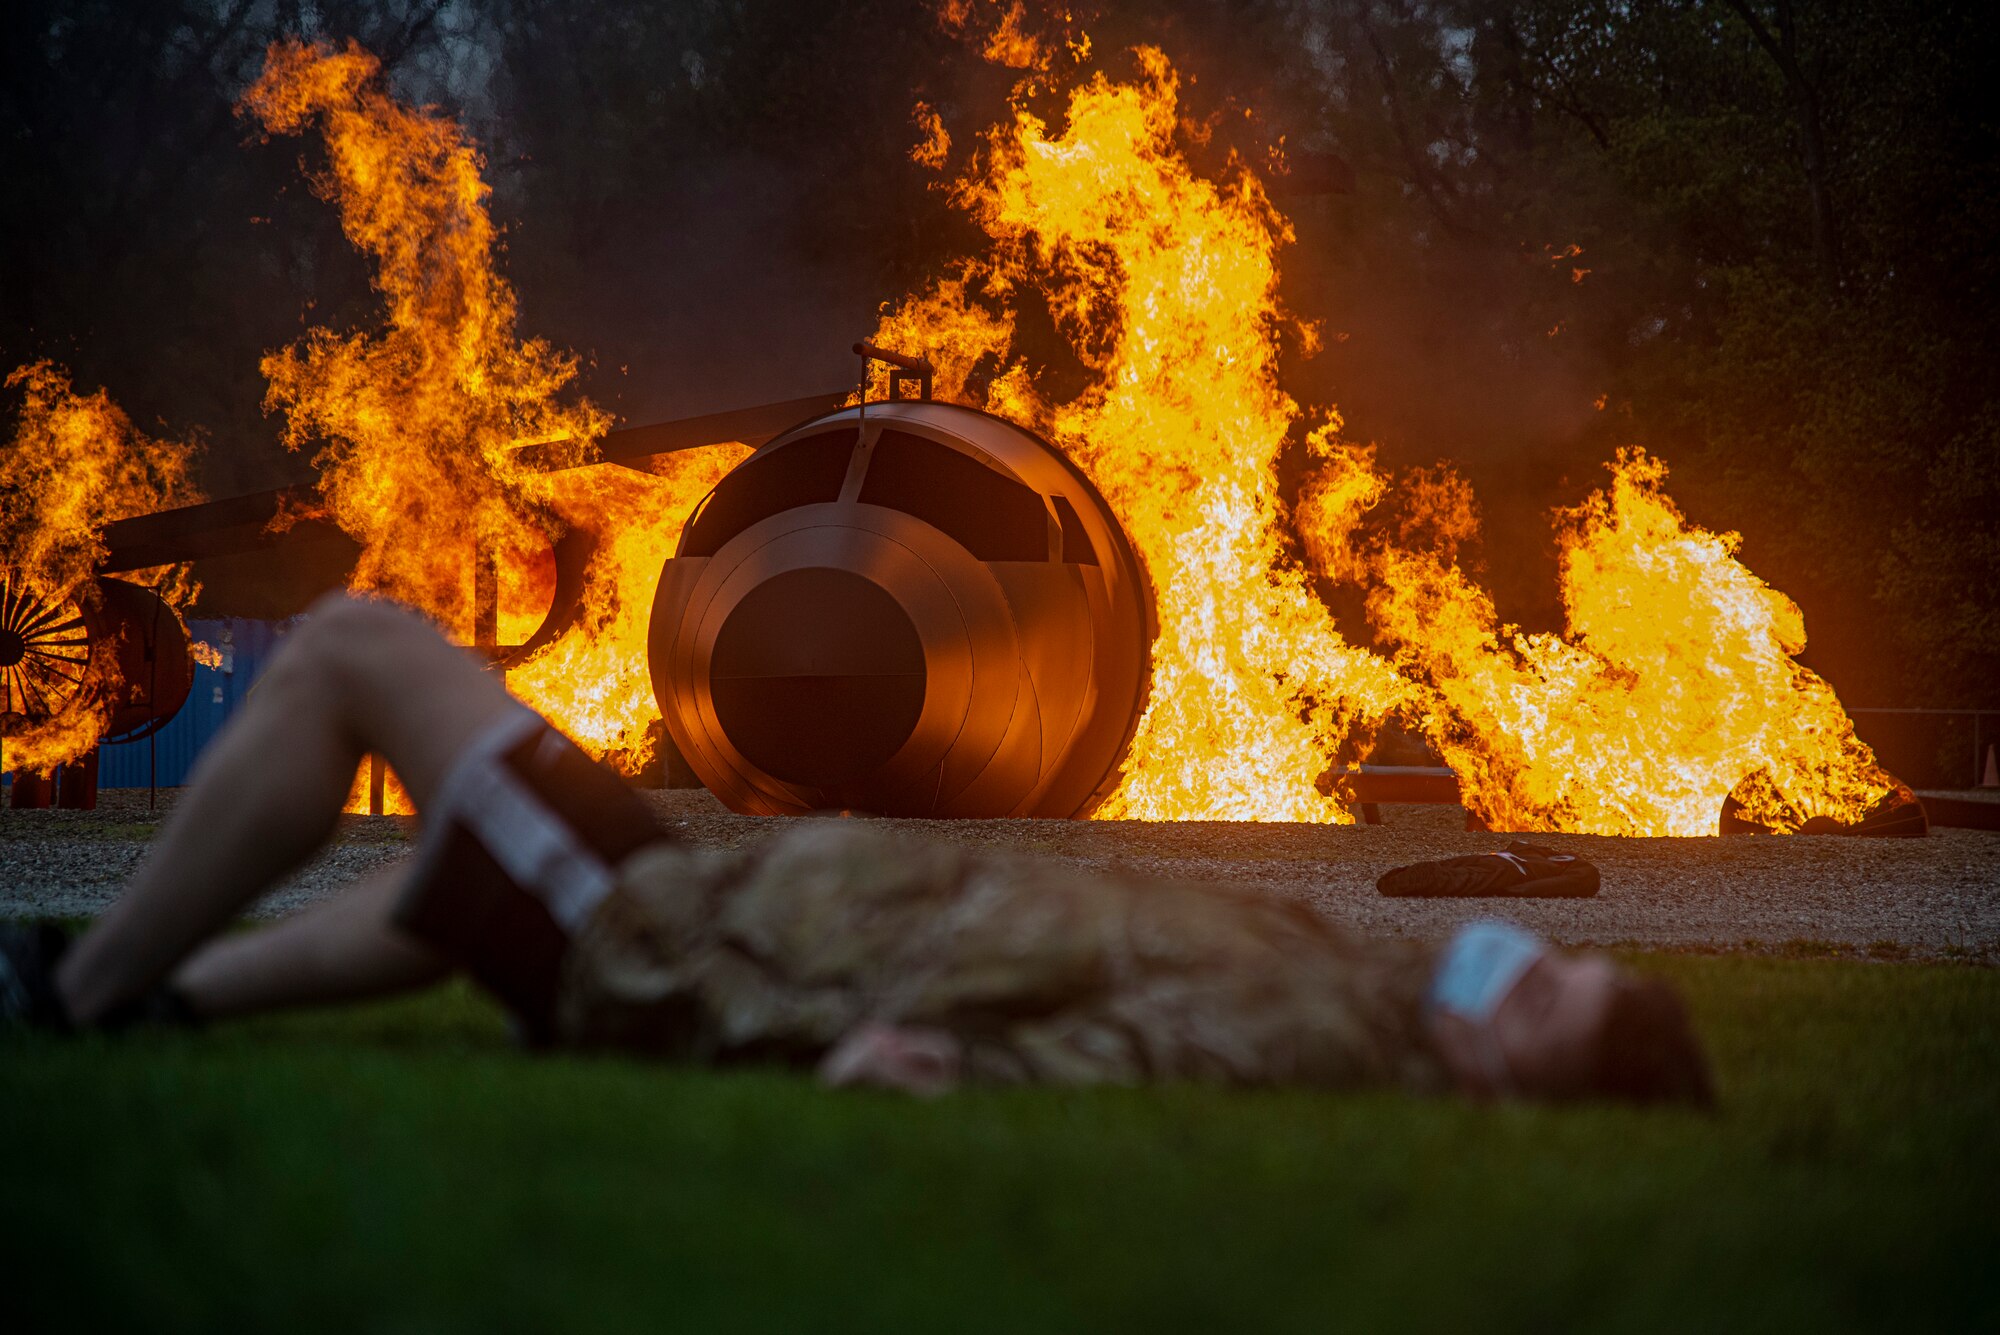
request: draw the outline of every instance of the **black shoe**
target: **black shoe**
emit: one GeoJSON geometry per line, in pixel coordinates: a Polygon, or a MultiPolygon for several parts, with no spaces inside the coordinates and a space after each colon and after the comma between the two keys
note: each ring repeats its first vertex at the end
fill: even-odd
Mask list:
{"type": "Polygon", "coordinates": [[[1515,841],[1501,852],[1462,856],[1399,867],[1384,874],[1377,883],[1381,895],[1399,897],[1549,897],[1576,898],[1595,896],[1601,882],[1597,867],[1572,855],[1558,854],[1548,848],[1515,841]]]}
{"type": "Polygon", "coordinates": [[[70,943],[68,933],[54,924],[0,924],[0,1027],[20,1026],[64,1031],[70,1027],[68,1015],[54,984],[55,967],[70,943]]]}

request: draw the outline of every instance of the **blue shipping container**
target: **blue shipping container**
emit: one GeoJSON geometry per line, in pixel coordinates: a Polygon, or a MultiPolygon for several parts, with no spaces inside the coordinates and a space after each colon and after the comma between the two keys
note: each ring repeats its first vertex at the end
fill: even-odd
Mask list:
{"type": "Polygon", "coordinates": [[[195,620],[188,622],[191,638],[214,649],[221,659],[215,668],[197,664],[189,697],[176,716],[150,738],[100,748],[99,788],[175,787],[184,784],[197,756],[241,703],[283,637],[296,623],[229,618],[218,620],[195,620]]]}

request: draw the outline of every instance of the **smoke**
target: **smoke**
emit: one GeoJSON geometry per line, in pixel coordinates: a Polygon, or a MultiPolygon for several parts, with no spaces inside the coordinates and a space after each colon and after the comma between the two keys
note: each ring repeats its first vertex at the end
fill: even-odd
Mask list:
{"type": "Polygon", "coordinates": [[[1399,471],[1448,459],[1480,498],[1483,540],[1476,556],[1504,619],[1537,630],[1561,624],[1550,512],[1575,503],[1597,481],[1600,466],[1618,443],[1614,423],[1596,404],[1607,378],[1601,358],[1588,344],[1537,328],[1522,314],[1524,289],[1540,278],[1513,255],[1481,256],[1476,243],[1444,241],[1431,253],[1415,255],[1366,233],[1371,201],[1363,194],[1291,203],[1297,241],[1285,255],[1283,296],[1295,314],[1325,321],[1323,350],[1309,358],[1293,350],[1283,368],[1287,388],[1307,404],[1338,404],[1346,439],[1375,444],[1384,465],[1399,471]]]}
{"type": "MultiPolygon", "coordinates": [[[[801,220],[811,216],[813,189],[790,165],[763,155],[740,155],[685,165],[665,191],[661,206],[619,211],[602,221],[590,260],[578,263],[560,247],[545,247],[533,220],[512,229],[509,261],[533,327],[557,345],[577,349],[587,357],[580,382],[586,393],[626,422],[640,424],[839,389],[857,381],[858,366],[848,347],[872,325],[883,290],[841,256],[813,256],[799,234],[801,220]]],[[[504,216],[516,201],[503,186],[497,207],[504,216]]]]}

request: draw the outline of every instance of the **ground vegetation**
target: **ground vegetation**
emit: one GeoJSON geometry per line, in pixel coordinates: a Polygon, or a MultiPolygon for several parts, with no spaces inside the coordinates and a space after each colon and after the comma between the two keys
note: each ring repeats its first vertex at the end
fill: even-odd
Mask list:
{"type": "Polygon", "coordinates": [[[599,1057],[534,1058],[510,1049],[499,1016],[467,989],[350,1013],[277,1018],[193,1035],[94,1039],[0,1038],[0,1139],[10,1159],[0,1242],[10,1260],[10,1311],[30,1329],[498,1330],[611,1328],[1068,1330],[1589,1329],[1601,1330],[1990,1328],[2000,1311],[1992,1267],[2000,973],[1966,966],[1653,955],[1627,959],[1684,987],[1718,1066],[1719,1112],[1474,1107],[1454,1100],[1203,1089],[965,1092],[934,1101],[818,1090],[807,1078],[763,1069],[705,1073],[599,1057]]]}

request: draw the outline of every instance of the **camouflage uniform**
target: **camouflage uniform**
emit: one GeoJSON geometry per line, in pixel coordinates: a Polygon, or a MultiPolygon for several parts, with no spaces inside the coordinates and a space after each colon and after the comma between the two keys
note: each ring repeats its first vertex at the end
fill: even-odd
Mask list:
{"type": "Polygon", "coordinates": [[[555,1014],[561,1041],[697,1060],[774,1059],[812,1063],[859,1023],[941,1027],[962,1040],[966,1077],[980,1082],[1131,1083],[1153,1079],[1345,1087],[1389,1084],[1436,1090],[1447,1084],[1420,1017],[1430,953],[1410,944],[1352,939],[1300,905],[1242,889],[1086,875],[1061,864],[897,837],[857,821],[803,820],[746,853],[657,844],[626,861],[617,887],[582,926],[565,958],[555,1014]]]}

